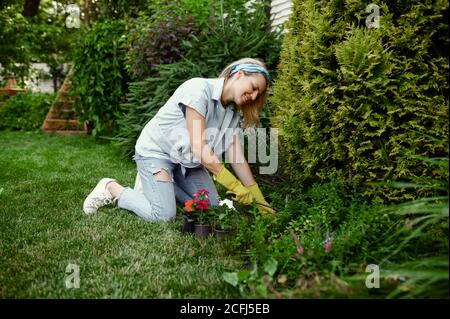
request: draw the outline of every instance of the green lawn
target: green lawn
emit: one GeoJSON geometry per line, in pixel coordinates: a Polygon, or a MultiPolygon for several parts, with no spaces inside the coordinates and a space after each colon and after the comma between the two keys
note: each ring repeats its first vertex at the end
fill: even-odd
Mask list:
{"type": "Polygon", "coordinates": [[[134,162],[121,159],[114,146],[97,144],[92,137],[47,135],[37,132],[0,132],[0,298],[239,298],[239,293],[221,279],[222,272],[237,265],[239,261],[229,255],[226,242],[221,242],[213,237],[204,239],[182,235],[179,230],[180,218],[170,222],[147,222],[126,211],[111,207],[100,209],[98,213],[90,216],[85,215],[82,210],[82,202],[101,177],[114,177],[126,185],[132,185],[135,175],[134,162]],[[66,268],[71,262],[80,268],[80,288],[66,288],[66,279],[73,271],[66,273],[66,268]]]}

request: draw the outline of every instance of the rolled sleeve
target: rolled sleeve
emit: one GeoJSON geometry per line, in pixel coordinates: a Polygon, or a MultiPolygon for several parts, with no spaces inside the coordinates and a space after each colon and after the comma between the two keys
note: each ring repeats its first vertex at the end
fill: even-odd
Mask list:
{"type": "Polygon", "coordinates": [[[207,88],[205,83],[202,79],[194,78],[184,83],[180,88],[178,94],[178,105],[183,108],[188,106],[194,109],[204,117],[206,118],[207,114],[207,109],[209,98],[207,92],[207,88]]]}

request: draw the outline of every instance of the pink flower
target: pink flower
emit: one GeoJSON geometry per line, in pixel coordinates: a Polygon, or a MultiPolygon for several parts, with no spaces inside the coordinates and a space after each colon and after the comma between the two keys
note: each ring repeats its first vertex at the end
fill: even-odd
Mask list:
{"type": "Polygon", "coordinates": [[[331,239],[329,238],[327,238],[325,245],[325,249],[326,253],[329,253],[331,249],[331,239]]]}
{"type": "Polygon", "coordinates": [[[208,190],[204,189],[200,189],[194,194],[194,198],[198,199],[203,200],[207,198],[208,198],[209,192],[208,190]]]}
{"type": "Polygon", "coordinates": [[[291,228],[290,231],[290,232],[293,237],[295,243],[297,248],[297,254],[303,254],[304,250],[300,243],[300,241],[298,237],[292,230],[291,228]]]}

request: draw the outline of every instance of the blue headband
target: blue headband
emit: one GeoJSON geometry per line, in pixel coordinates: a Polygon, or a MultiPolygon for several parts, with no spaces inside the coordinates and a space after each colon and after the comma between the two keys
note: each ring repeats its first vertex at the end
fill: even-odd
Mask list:
{"type": "Polygon", "coordinates": [[[263,67],[257,64],[249,63],[244,63],[240,64],[237,64],[233,66],[230,70],[230,77],[239,71],[242,70],[245,72],[252,73],[261,73],[265,78],[267,83],[269,83],[269,74],[267,70],[263,67]]]}

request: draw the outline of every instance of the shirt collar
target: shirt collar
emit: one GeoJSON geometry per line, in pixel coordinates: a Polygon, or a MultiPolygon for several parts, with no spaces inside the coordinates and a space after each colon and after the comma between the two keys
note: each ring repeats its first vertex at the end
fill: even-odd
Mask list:
{"type": "MultiPolygon", "coordinates": [[[[213,88],[212,99],[218,102],[220,106],[222,106],[221,101],[221,96],[224,84],[225,78],[221,77],[223,78],[218,78],[213,80],[213,88]]],[[[222,107],[227,108],[231,107],[231,110],[234,110],[234,103],[230,103],[230,104],[222,107]]]]}
{"type": "Polygon", "coordinates": [[[214,79],[213,85],[213,89],[212,98],[213,99],[220,102],[220,100],[224,84],[224,82],[225,78],[217,78],[219,79],[214,79]]]}

